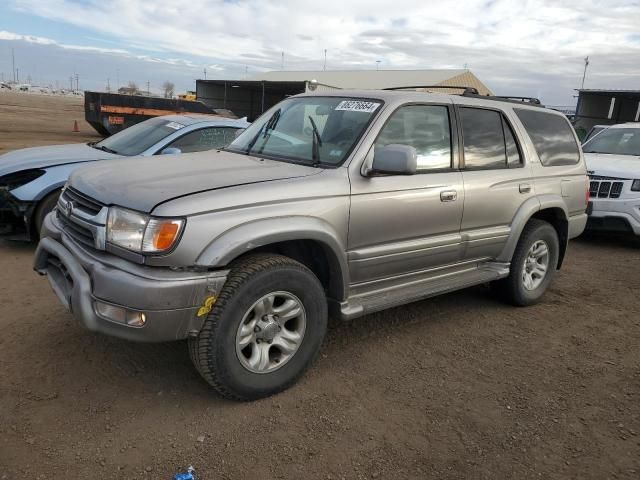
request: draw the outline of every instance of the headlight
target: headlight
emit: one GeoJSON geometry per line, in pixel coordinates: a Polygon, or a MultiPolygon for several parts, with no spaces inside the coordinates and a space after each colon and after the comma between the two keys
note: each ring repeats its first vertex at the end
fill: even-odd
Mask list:
{"type": "Polygon", "coordinates": [[[633,181],[631,188],[632,191],[640,191],[640,179],[637,179],[633,181]]]}
{"type": "Polygon", "coordinates": [[[45,170],[37,169],[32,169],[30,170],[24,170],[8,174],[4,176],[0,177],[0,188],[3,188],[7,190],[12,190],[31,182],[45,174],[45,170]]]}
{"type": "Polygon", "coordinates": [[[126,249],[142,253],[156,253],[166,251],[173,247],[180,234],[185,221],[181,219],[156,218],[133,211],[117,207],[111,207],[108,212],[107,227],[107,242],[126,249]]]}

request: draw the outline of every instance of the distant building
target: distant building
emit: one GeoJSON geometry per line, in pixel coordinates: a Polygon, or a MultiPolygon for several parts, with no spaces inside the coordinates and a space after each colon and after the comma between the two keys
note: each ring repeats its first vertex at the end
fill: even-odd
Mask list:
{"type": "Polygon", "coordinates": [[[578,92],[578,98],[576,110],[575,121],[576,130],[581,130],[588,131],[593,125],[605,125],[629,122],[636,122],[640,121],[640,90],[579,89],[578,92]]]}
{"type": "Polygon", "coordinates": [[[461,93],[461,90],[437,88],[439,86],[471,87],[477,89],[480,95],[491,95],[492,93],[471,71],[464,69],[445,69],[433,70],[348,70],[326,71],[273,71],[260,73],[248,80],[196,80],[196,98],[213,108],[230,110],[240,117],[247,117],[251,122],[269,108],[289,96],[312,90],[353,89],[380,89],[398,87],[431,86],[429,90],[441,93],[461,93]]]}
{"type": "MultiPolygon", "coordinates": [[[[251,80],[279,81],[308,81],[315,80],[319,83],[339,88],[360,89],[379,89],[408,86],[456,86],[476,88],[481,95],[490,95],[493,93],[468,69],[429,69],[427,70],[338,70],[316,71],[271,71],[258,74],[252,77],[251,80]]],[[[450,89],[442,89],[444,93],[450,89]]]]}

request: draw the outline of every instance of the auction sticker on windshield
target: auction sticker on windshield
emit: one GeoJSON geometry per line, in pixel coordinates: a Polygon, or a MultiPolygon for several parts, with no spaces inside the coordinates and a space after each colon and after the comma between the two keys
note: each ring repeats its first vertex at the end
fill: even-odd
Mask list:
{"type": "Polygon", "coordinates": [[[337,111],[351,111],[358,112],[371,113],[375,111],[380,104],[380,103],[364,101],[350,100],[346,100],[340,102],[335,109],[337,111]]]}

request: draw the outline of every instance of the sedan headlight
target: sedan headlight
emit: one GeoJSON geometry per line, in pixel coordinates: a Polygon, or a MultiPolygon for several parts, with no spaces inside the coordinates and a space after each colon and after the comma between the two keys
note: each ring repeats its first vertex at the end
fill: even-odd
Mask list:
{"type": "Polygon", "coordinates": [[[640,191],[640,179],[637,179],[633,181],[631,188],[632,191],[640,191]]]}
{"type": "Polygon", "coordinates": [[[157,253],[166,251],[172,248],[178,239],[184,224],[184,219],[159,218],[153,217],[134,211],[117,207],[109,207],[107,223],[107,241],[117,246],[140,253],[157,253]]]}

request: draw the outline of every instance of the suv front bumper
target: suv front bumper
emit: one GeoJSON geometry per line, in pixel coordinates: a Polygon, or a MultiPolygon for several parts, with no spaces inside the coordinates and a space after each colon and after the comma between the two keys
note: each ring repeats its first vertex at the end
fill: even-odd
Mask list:
{"type": "Polygon", "coordinates": [[[605,230],[626,231],[632,232],[636,235],[640,235],[640,197],[636,198],[605,199],[591,198],[590,201],[591,205],[587,227],[590,229],[605,230]]]}
{"type": "Polygon", "coordinates": [[[50,284],[60,301],[84,327],[90,330],[133,341],[152,342],[174,341],[197,335],[226,279],[227,271],[174,271],[168,268],[140,266],[107,253],[82,247],[63,233],[56,223],[55,212],[46,216],[42,231],[42,237],[36,251],[34,269],[39,273],[47,276],[50,284]],[[128,325],[125,319],[129,318],[144,318],[143,326],[128,325]]]}

